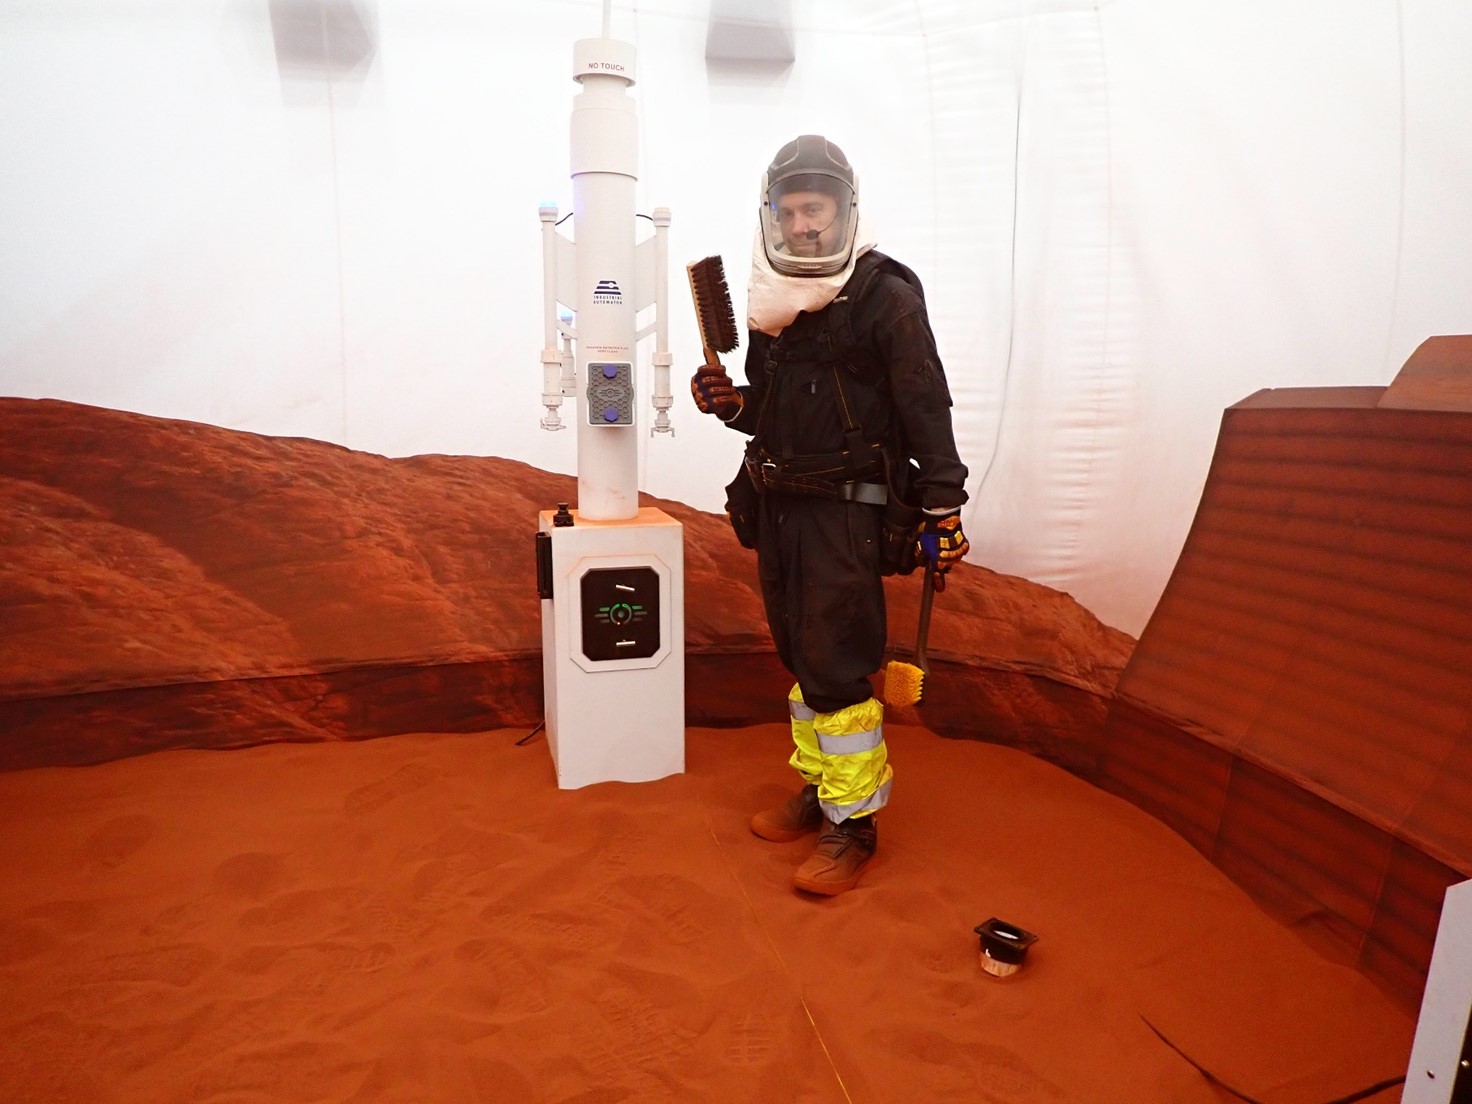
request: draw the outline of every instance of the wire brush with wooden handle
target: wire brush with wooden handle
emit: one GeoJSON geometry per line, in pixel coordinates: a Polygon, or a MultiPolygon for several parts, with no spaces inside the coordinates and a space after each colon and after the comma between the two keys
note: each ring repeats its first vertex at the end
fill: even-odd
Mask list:
{"type": "Polygon", "coordinates": [[[720,256],[710,256],[686,266],[707,365],[719,367],[720,362],[717,354],[734,350],[740,341],[729,290],[720,256]]]}
{"type": "Polygon", "coordinates": [[[729,422],[739,415],[744,406],[744,398],[721,363],[718,354],[736,349],[738,341],[735,316],[720,256],[711,256],[686,266],[706,361],[697,370],[691,380],[692,395],[700,412],[716,415],[729,422]]]}

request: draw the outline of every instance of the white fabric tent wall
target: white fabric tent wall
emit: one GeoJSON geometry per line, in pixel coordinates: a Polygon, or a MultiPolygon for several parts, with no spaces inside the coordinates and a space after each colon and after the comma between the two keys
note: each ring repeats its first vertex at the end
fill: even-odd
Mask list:
{"type": "MultiPolygon", "coordinates": [[[[706,3],[615,3],[612,32],[640,49],[641,209],[672,207],[672,265],[722,253],[741,314],[758,177],[775,147],[800,130],[829,133],[854,159],[882,247],[921,271],[956,402],[957,435],[972,475],[966,522],[975,561],[1068,591],[1110,624],[1140,632],[1188,531],[1223,407],[1262,387],[1385,383],[1426,335],[1472,331],[1472,7],[1459,0],[1245,0],[1010,0],[793,0],[791,66],[706,64],[706,3]]],[[[572,472],[574,434],[540,431],[540,201],[570,205],[567,140],[572,40],[601,33],[599,0],[486,3],[463,0],[358,0],[374,18],[378,52],[362,71],[329,79],[278,73],[265,0],[191,0],[164,6],[117,0],[10,0],[0,11],[0,394],[60,398],[271,433],[312,436],[391,455],[430,452],[497,454],[572,472]]],[[[737,437],[677,400],[677,436],[643,441],[643,487],[712,510],[740,452],[737,437]]],[[[670,335],[679,366],[698,360],[693,313],[677,297],[670,335]]]]}

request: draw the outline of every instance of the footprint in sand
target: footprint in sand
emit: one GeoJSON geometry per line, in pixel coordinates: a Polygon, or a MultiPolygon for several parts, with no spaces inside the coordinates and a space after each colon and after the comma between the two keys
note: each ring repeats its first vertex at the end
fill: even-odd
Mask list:
{"type": "Polygon", "coordinates": [[[1038,1100],[1044,1098],[1063,1100],[1063,1093],[1005,1047],[984,1044],[962,1047],[952,1039],[928,1030],[897,1033],[894,1040],[896,1052],[910,1053],[924,1060],[931,1071],[949,1074],[934,1086],[943,1093],[945,1099],[966,1099],[995,1104],[1018,1099],[1038,1100]]]}
{"type": "Polygon", "coordinates": [[[231,856],[216,866],[212,876],[212,882],[216,889],[227,895],[257,901],[263,900],[277,891],[285,880],[286,872],[284,859],[279,855],[259,852],[248,852],[231,856]]]}
{"type": "Polygon", "coordinates": [[[647,915],[659,928],[662,939],[683,946],[700,946],[714,944],[716,933],[710,918],[721,914],[725,904],[709,891],[687,878],[677,875],[652,876],[640,875],[626,875],[613,879],[612,888],[633,903],[632,908],[647,915]]]}
{"type": "Polygon", "coordinates": [[[180,987],[189,985],[208,969],[215,960],[215,953],[201,944],[178,944],[107,956],[92,969],[92,980],[111,982],[154,982],[180,987]]]}
{"type": "Polygon", "coordinates": [[[479,873],[481,869],[465,856],[451,856],[446,859],[431,859],[420,864],[414,870],[410,883],[413,906],[416,910],[438,916],[448,915],[465,905],[468,894],[466,883],[469,878],[479,873]]]}
{"type": "Polygon", "coordinates": [[[783,1039],[783,1034],[769,1016],[763,1016],[748,1010],[737,1015],[731,1025],[730,1038],[725,1049],[726,1060],[734,1065],[755,1066],[763,1065],[769,1061],[783,1039]]]}
{"type": "Polygon", "coordinates": [[[673,1022],[664,1007],[675,1007],[683,997],[687,981],[674,973],[657,973],[632,969],[623,964],[615,964],[604,975],[611,988],[596,1003],[604,1021],[622,1037],[633,1053],[651,1058],[686,1051],[692,1046],[694,1035],[688,1028],[673,1022]]]}
{"type": "Polygon", "coordinates": [[[292,1040],[253,1046],[248,1049],[236,1047],[225,1060],[197,1074],[191,1081],[187,1100],[204,1100],[218,1097],[282,1100],[325,1097],[336,1071],[324,1060],[324,1047],[316,1040],[292,1040]]]}
{"type": "Polygon", "coordinates": [[[545,1092],[545,1086],[528,1078],[524,1072],[508,1061],[467,1052],[465,1059],[477,1097],[482,1100],[528,1101],[536,1099],[545,1092]]]}
{"type": "Polygon", "coordinates": [[[246,947],[226,963],[226,969],[233,973],[249,976],[259,976],[267,973],[292,949],[288,946],[277,944],[260,944],[246,947]]]}
{"type": "Polygon", "coordinates": [[[482,909],[478,916],[482,923],[496,926],[503,936],[526,946],[550,946],[558,954],[595,951],[607,947],[613,936],[622,932],[622,926],[613,932],[607,923],[599,923],[580,913],[562,909],[548,911],[508,913],[497,904],[482,909]]]}
{"type": "Polygon", "coordinates": [[[326,958],[333,973],[375,973],[386,967],[396,954],[394,945],[384,942],[375,942],[370,944],[348,943],[320,943],[317,948],[326,958]]]}
{"type": "Polygon", "coordinates": [[[265,932],[270,939],[292,942],[314,938],[360,918],[367,899],[365,891],[353,886],[324,886],[278,893],[242,911],[237,918],[238,925],[244,932],[265,932]]]}
{"type": "Polygon", "coordinates": [[[84,852],[93,864],[109,868],[118,867],[153,839],[159,830],[154,818],[138,814],[116,817],[106,822],[93,832],[84,845],[84,852]]]}
{"type": "Polygon", "coordinates": [[[349,792],[344,801],[344,808],[347,815],[356,817],[374,812],[401,796],[417,791],[429,783],[433,777],[432,772],[423,763],[408,763],[388,776],[349,792]]]}
{"type": "Polygon", "coordinates": [[[514,950],[473,939],[459,944],[454,951],[455,957],[469,968],[462,971],[460,984],[446,1001],[447,1006],[463,1007],[485,1021],[503,1025],[542,1015],[552,1006],[547,993],[546,967],[514,950]]]}
{"type": "Polygon", "coordinates": [[[488,940],[478,938],[463,942],[456,947],[453,953],[455,958],[459,961],[470,964],[480,963],[491,953],[491,945],[488,940]]]}
{"type": "Polygon", "coordinates": [[[586,1040],[589,1061],[606,1084],[622,1081],[629,1070],[666,1068],[679,1062],[692,1048],[693,1040],[689,1032],[678,1027],[665,1012],[639,993],[625,988],[606,993],[595,1002],[600,1022],[586,1040]]]}
{"type": "Polygon", "coordinates": [[[40,903],[25,910],[23,916],[27,920],[70,935],[92,933],[102,921],[103,911],[99,902],[86,900],[61,900],[40,903]]]}
{"type": "Polygon", "coordinates": [[[0,921],[0,967],[15,965],[53,949],[58,942],[58,938],[47,929],[33,925],[0,921]]]}
{"type": "Polygon", "coordinates": [[[266,977],[285,984],[273,993],[272,999],[296,1003],[314,1003],[320,1001],[337,986],[352,983],[354,975],[373,974],[386,968],[396,956],[396,949],[390,944],[379,942],[369,944],[353,942],[322,941],[304,945],[261,944],[247,948],[225,965],[231,972],[247,976],[266,977]]]}
{"type": "Polygon", "coordinates": [[[420,939],[433,932],[441,922],[438,916],[430,910],[419,910],[403,907],[396,895],[382,894],[367,900],[360,908],[365,930],[401,943],[420,939]]]}

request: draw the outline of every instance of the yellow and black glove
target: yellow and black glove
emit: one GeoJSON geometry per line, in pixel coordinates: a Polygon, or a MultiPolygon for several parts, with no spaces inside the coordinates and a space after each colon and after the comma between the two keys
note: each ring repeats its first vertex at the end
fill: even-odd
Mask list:
{"type": "Polygon", "coordinates": [[[959,509],[948,511],[927,511],[917,536],[917,558],[922,566],[934,567],[934,589],[940,591],[944,589],[946,573],[967,554],[970,546],[961,526],[959,509]]]}

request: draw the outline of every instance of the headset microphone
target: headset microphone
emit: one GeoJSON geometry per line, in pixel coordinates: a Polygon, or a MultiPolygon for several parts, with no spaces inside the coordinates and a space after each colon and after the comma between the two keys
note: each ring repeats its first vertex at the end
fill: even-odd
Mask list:
{"type": "Polygon", "coordinates": [[[810,229],[805,234],[806,239],[809,241],[815,241],[819,238],[821,231],[812,229],[810,229]]]}

